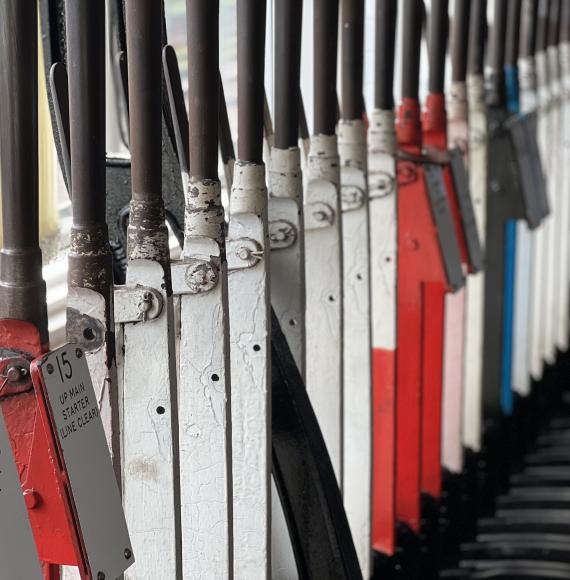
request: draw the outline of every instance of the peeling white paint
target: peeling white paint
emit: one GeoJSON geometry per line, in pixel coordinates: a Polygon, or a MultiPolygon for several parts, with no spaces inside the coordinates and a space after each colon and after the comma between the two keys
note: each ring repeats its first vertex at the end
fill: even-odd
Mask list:
{"type": "Polygon", "coordinates": [[[338,481],[342,485],[342,393],[343,359],[342,338],[343,334],[342,249],[342,227],[340,218],[339,171],[339,160],[336,136],[315,135],[311,139],[306,178],[304,216],[305,229],[306,315],[306,339],[307,355],[306,378],[307,389],[321,429],[338,481]]]}
{"type": "Polygon", "coordinates": [[[180,467],[183,576],[185,580],[204,580],[214,577],[222,580],[233,578],[232,548],[233,542],[231,463],[231,427],[229,403],[230,391],[229,335],[228,324],[227,273],[225,265],[221,263],[221,249],[217,242],[210,238],[186,236],[183,260],[172,264],[173,289],[175,293],[185,291],[176,301],[179,322],[178,369],[180,467]],[[192,293],[182,286],[190,260],[203,260],[219,270],[217,284],[208,291],[192,293]],[[173,284],[176,278],[182,284],[173,284]]]}
{"type": "Polygon", "coordinates": [[[271,501],[270,492],[271,470],[271,438],[269,377],[270,365],[269,298],[267,216],[267,195],[264,166],[237,161],[234,170],[234,181],[231,194],[231,211],[227,244],[239,246],[239,239],[253,240],[261,250],[258,259],[249,267],[244,267],[229,271],[230,350],[232,390],[231,401],[233,469],[234,572],[236,580],[268,580],[270,576],[270,543],[271,501]]]}
{"type": "Polygon", "coordinates": [[[147,260],[130,260],[127,272],[127,286],[139,284],[150,286],[162,294],[166,307],[158,318],[150,321],[124,324],[117,334],[121,334],[119,343],[124,349],[123,356],[118,358],[118,369],[122,385],[122,418],[123,498],[125,513],[137,561],[125,574],[125,580],[141,580],[149,578],[177,578],[177,550],[180,541],[176,527],[178,508],[175,502],[175,486],[179,467],[175,453],[175,437],[173,419],[178,411],[175,404],[176,382],[174,359],[173,309],[171,297],[167,297],[164,288],[164,270],[159,263],[147,260]]]}
{"type": "Polygon", "coordinates": [[[363,577],[368,578],[371,573],[371,543],[372,415],[370,289],[370,251],[368,199],[366,130],[362,121],[340,121],[338,127],[338,145],[341,163],[342,247],[343,257],[343,463],[343,477],[342,484],[344,503],[363,577]]]}
{"type": "MultiPolygon", "coordinates": [[[[306,306],[305,293],[303,195],[303,189],[300,153],[299,147],[284,150],[273,147],[268,175],[268,188],[269,194],[268,211],[270,235],[271,302],[301,375],[305,376],[306,353],[305,344],[305,310],[306,306]],[[287,247],[276,247],[271,239],[272,225],[278,223],[289,223],[296,229],[295,243],[287,247]]],[[[271,491],[272,501],[271,546],[272,578],[276,580],[296,580],[298,576],[292,547],[283,511],[274,482],[271,491]]]]}

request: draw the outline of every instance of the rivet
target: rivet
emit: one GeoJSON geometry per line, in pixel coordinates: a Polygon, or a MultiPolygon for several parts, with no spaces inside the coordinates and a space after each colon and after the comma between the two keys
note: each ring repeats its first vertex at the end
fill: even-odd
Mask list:
{"type": "Polygon", "coordinates": [[[79,348],[76,348],[76,357],[79,359],[81,359],[83,355],[83,351],[79,348]]]}
{"type": "Polygon", "coordinates": [[[105,573],[100,571],[97,575],[97,580],[105,580],[106,576],[105,573]]]}
{"type": "Polygon", "coordinates": [[[50,363],[48,363],[46,367],[47,369],[48,374],[52,374],[54,372],[54,368],[52,364],[50,363]]]}
{"type": "Polygon", "coordinates": [[[128,548],[127,547],[124,551],[124,555],[127,560],[131,558],[132,556],[132,551],[128,548]]]}

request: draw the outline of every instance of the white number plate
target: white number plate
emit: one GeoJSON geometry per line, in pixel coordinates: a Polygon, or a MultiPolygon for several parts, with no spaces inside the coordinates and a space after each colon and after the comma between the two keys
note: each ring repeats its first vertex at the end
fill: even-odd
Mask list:
{"type": "Polygon", "coordinates": [[[39,367],[51,413],[52,429],[56,433],[62,452],[92,577],[113,580],[122,574],[135,561],[122,507],[120,495],[88,367],[83,351],[75,345],[69,344],[44,356],[39,367]]]}

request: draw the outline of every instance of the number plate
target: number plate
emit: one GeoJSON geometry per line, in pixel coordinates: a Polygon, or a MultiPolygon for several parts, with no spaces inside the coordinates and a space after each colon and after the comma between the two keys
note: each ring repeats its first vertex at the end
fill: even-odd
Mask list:
{"type": "Polygon", "coordinates": [[[424,164],[425,181],[428,191],[432,213],[437,230],[440,248],[449,286],[454,291],[464,286],[464,279],[462,269],[460,252],[455,232],[454,222],[449,205],[441,167],[434,164],[424,164]]]}
{"type": "Polygon", "coordinates": [[[459,148],[454,148],[451,152],[451,168],[461,214],[462,224],[471,266],[475,273],[483,269],[483,257],[479,237],[469,186],[469,179],[464,165],[462,153],[459,148]]]}
{"type": "Polygon", "coordinates": [[[91,574],[93,578],[115,579],[135,562],[121,503],[121,499],[107,444],[97,402],[83,350],[77,346],[69,344],[44,356],[35,365],[39,372],[49,409],[50,421],[49,429],[55,434],[60,446],[91,574]]]}
{"type": "Polygon", "coordinates": [[[42,576],[37,553],[17,471],[3,417],[0,410],[0,563],[0,577],[12,580],[41,580],[42,576]]]}

